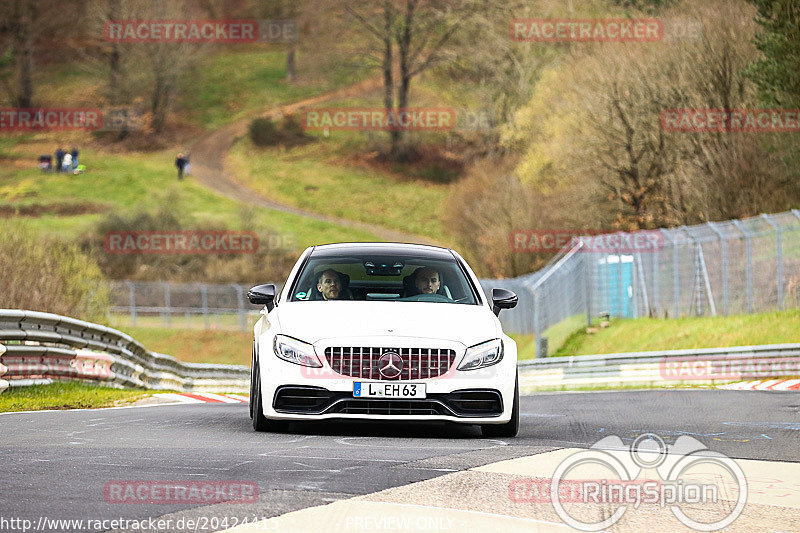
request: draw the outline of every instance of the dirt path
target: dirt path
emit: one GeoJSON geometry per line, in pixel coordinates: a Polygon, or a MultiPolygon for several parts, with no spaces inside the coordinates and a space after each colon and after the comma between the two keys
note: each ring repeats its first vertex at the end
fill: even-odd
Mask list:
{"type": "MultiPolygon", "coordinates": [[[[232,176],[226,164],[226,157],[236,140],[246,134],[249,123],[255,116],[250,116],[227,125],[204,136],[191,147],[192,171],[191,178],[220,194],[244,203],[280,211],[352,228],[368,231],[383,240],[400,242],[437,244],[434,240],[367,223],[320,214],[275,201],[261,195],[242,184],[232,176]]],[[[274,118],[287,114],[294,113],[305,107],[328,101],[362,94],[380,87],[380,79],[368,79],[353,85],[321,95],[270,109],[256,116],[274,118]]]]}

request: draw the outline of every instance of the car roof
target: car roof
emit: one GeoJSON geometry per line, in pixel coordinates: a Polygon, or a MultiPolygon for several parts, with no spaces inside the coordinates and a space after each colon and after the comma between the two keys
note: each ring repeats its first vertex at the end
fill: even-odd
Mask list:
{"type": "Polygon", "coordinates": [[[426,257],[433,259],[445,259],[454,260],[454,255],[450,249],[430,245],[388,242],[351,242],[320,245],[313,247],[310,255],[315,258],[338,257],[354,254],[395,255],[410,255],[426,257]]]}

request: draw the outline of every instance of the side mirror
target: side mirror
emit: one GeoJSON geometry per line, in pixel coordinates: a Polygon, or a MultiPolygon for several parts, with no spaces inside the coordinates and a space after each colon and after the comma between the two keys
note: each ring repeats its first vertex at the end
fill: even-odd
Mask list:
{"type": "Polygon", "coordinates": [[[252,304],[265,305],[270,312],[275,306],[276,288],[274,284],[263,284],[251,288],[247,294],[248,299],[252,304]]]}
{"type": "Polygon", "coordinates": [[[518,302],[518,298],[516,294],[509,290],[501,288],[494,288],[492,291],[493,312],[497,317],[502,309],[510,309],[515,307],[518,302]]]}

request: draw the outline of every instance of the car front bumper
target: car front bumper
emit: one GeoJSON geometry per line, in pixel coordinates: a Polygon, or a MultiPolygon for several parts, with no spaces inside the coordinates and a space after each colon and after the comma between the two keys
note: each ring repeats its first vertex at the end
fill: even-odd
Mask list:
{"type": "Polygon", "coordinates": [[[296,365],[280,360],[269,350],[260,351],[264,356],[260,358],[263,413],[268,419],[301,421],[339,419],[410,421],[445,421],[467,424],[503,424],[511,419],[515,390],[516,368],[516,345],[508,338],[503,360],[492,366],[476,370],[460,371],[456,369],[464,353],[459,354],[448,372],[436,378],[390,381],[397,384],[424,383],[426,388],[426,399],[376,398],[358,398],[353,396],[354,382],[378,381],[349,377],[333,372],[325,359],[321,358],[323,367],[317,369],[296,365]]]}

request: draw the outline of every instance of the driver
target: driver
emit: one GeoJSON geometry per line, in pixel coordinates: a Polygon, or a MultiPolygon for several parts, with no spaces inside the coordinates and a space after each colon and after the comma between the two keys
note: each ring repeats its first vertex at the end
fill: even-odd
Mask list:
{"type": "Polygon", "coordinates": [[[341,278],[338,272],[329,268],[318,275],[317,290],[321,293],[323,300],[334,300],[341,299],[343,292],[343,286],[341,278]]]}
{"type": "Polygon", "coordinates": [[[415,286],[419,294],[437,294],[440,288],[440,276],[438,272],[432,268],[428,267],[424,267],[419,269],[415,272],[414,281],[415,286]]]}

